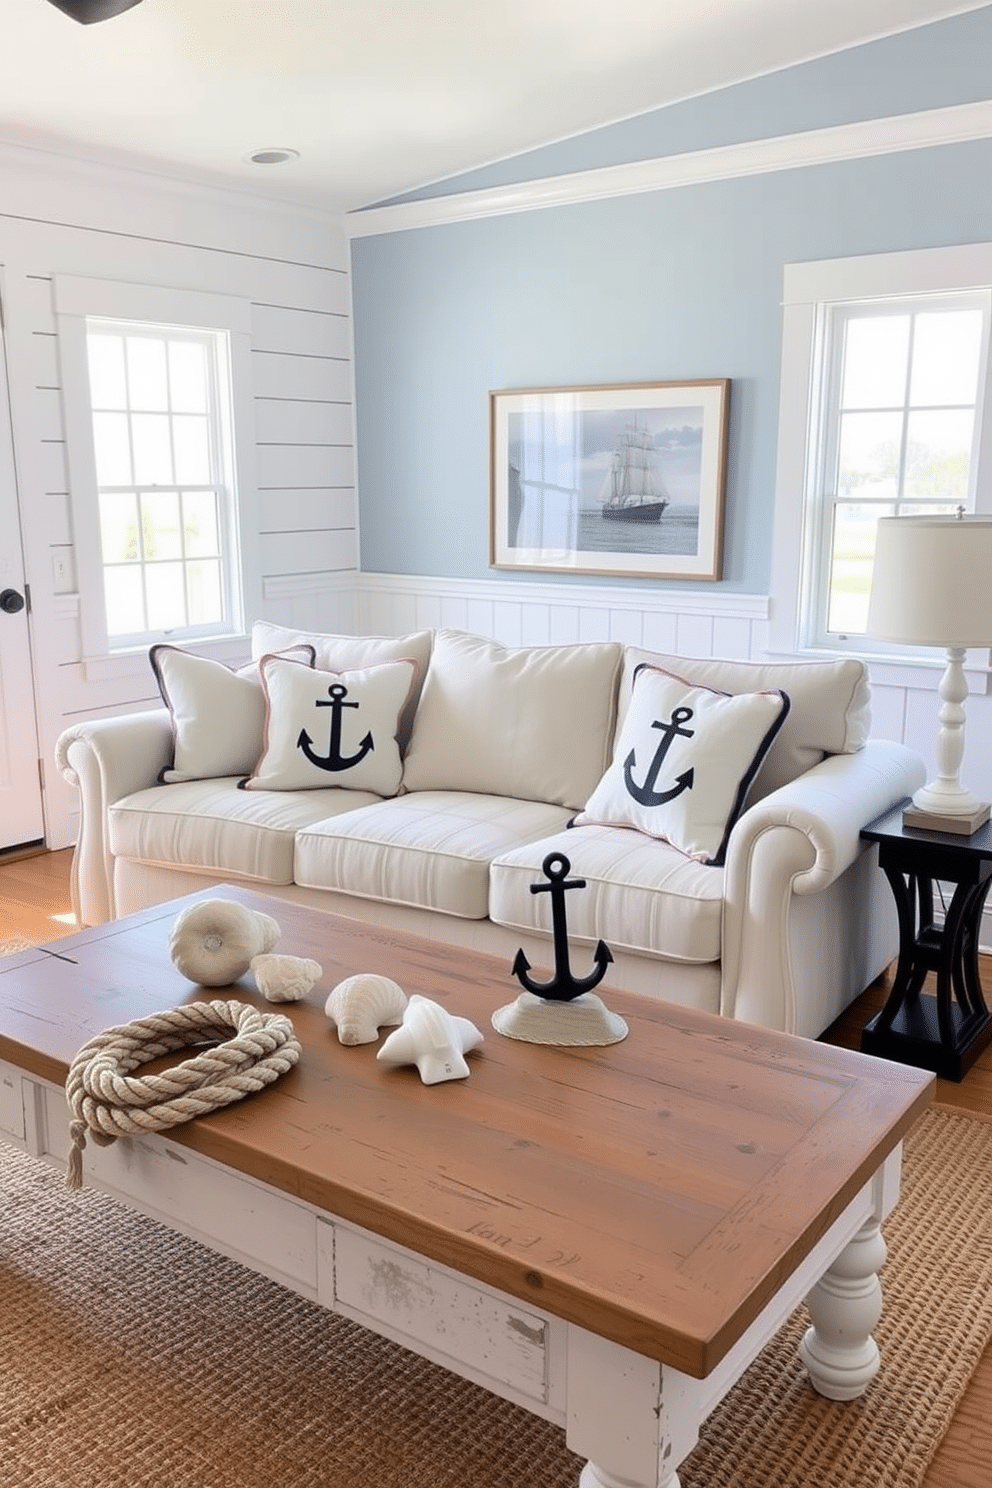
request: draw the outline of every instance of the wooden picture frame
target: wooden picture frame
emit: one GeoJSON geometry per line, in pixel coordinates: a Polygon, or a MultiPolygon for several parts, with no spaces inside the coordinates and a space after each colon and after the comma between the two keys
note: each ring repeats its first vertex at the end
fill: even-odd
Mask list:
{"type": "Polygon", "coordinates": [[[490,393],[490,567],[550,572],[714,581],[721,577],[730,379],[704,379],[680,382],[494,391],[490,393]]]}

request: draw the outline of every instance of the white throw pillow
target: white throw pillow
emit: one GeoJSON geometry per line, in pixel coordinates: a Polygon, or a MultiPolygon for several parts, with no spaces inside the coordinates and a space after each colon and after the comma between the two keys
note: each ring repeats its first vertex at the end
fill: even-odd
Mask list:
{"type": "MultiPolygon", "coordinates": [[[[159,772],[160,783],[173,783],[246,774],[252,770],[262,750],[265,715],[265,699],[257,662],[235,671],[224,664],[164,643],[150,647],[149,658],[163,700],[170,712],[174,739],[173,764],[159,772]]],[[[298,644],[283,654],[307,666],[313,665],[313,647],[298,644]]]]}
{"type": "Polygon", "coordinates": [[[382,796],[395,795],[402,781],[403,767],[397,736],[400,717],[417,679],[417,662],[407,659],[352,671],[337,672],[314,669],[279,656],[265,656],[260,662],[266,705],[264,746],[257,765],[241,787],[250,790],[299,790],[334,787],[374,792],[382,796]]]}
{"type": "Polygon", "coordinates": [[[782,689],[790,698],[789,713],[747,798],[747,806],[805,773],[829,754],[858,752],[863,747],[871,731],[870,688],[866,663],[856,658],[759,663],[717,658],[687,658],[626,647],[618,708],[621,727],[626,713],[634,675],[643,663],[682,677],[686,682],[731,694],[782,689]]]}
{"type": "Polygon", "coordinates": [[[460,790],[556,804],[575,810],[582,806],[609,761],[622,648],[613,642],[511,649],[496,642],[455,630],[438,631],[406,758],[404,785],[407,790],[460,790]]]}
{"type": "Polygon", "coordinates": [[[400,659],[411,659],[418,664],[417,680],[402,717],[399,737],[401,749],[405,749],[409,740],[420,692],[430,659],[433,633],[427,630],[396,637],[312,633],[288,628],[268,621],[255,621],[252,628],[252,657],[259,658],[302,643],[313,646],[315,667],[330,671],[354,670],[400,659]]]}
{"type": "Polygon", "coordinates": [[[724,862],[728,836],[741,811],[749,787],[789,710],[789,698],[782,690],[733,695],[690,684],[675,675],[642,665],[635,675],[631,701],[614,750],[613,762],[573,824],[593,823],[633,828],[665,841],[696,860],[718,867],[724,862]]]}

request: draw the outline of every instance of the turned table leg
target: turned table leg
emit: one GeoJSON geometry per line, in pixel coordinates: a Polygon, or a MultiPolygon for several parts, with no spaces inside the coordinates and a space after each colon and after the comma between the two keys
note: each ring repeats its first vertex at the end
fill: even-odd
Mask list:
{"type": "MultiPolygon", "coordinates": [[[[591,1462],[587,1462],[579,1476],[579,1488],[641,1488],[640,1484],[635,1483],[631,1480],[614,1476],[591,1462]]],[[[681,1481],[676,1471],[672,1470],[667,1478],[659,1481],[659,1488],[681,1488],[681,1481]]]]}
{"type": "Polygon", "coordinates": [[[816,1391],[834,1400],[851,1400],[861,1395],[880,1367],[879,1351],[872,1334],[882,1312],[882,1293],[877,1274],[886,1259],[886,1248],[877,1219],[863,1226],[808,1295],[807,1304],[813,1322],[798,1349],[816,1391]]]}

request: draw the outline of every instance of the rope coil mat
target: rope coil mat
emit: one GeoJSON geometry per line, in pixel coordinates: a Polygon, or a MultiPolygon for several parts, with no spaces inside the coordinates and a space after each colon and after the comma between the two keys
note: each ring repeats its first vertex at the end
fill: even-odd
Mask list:
{"type": "Polygon", "coordinates": [[[104,1030],[84,1045],[73,1058],[66,1081],[66,1094],[72,1115],[66,1185],[71,1191],[82,1188],[82,1155],[88,1133],[99,1146],[108,1146],[121,1135],[164,1130],[234,1102],[260,1090],[290,1070],[300,1059],[301,1047],[288,1017],[234,1001],[195,1002],[104,1030]],[[162,1055],[221,1037],[224,1041],[161,1073],[135,1077],[129,1072],[162,1055]]]}

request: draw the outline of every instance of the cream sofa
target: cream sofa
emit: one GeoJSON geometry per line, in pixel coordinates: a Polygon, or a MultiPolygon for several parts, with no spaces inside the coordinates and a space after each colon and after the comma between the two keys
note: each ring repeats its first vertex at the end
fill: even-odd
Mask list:
{"type": "Polygon", "coordinates": [[[855,660],[760,665],[656,655],[614,643],[515,649],[452,629],[391,638],[307,635],[259,621],[252,632],[252,657],[312,646],[316,669],[350,675],[410,657],[414,681],[395,730],[403,761],[403,785],[393,797],[334,785],[292,790],[240,789],[260,748],[272,746],[259,672],[210,671],[168,708],[76,724],[60,736],[56,763],[80,792],[80,830],[74,857],[74,906],[83,924],[99,923],[219,882],[241,883],[271,895],[497,955],[507,966],[521,947],[539,978],[552,966],[549,893],[531,893],[548,853],[563,853],[586,886],[566,897],[573,970],[580,976],[600,937],[615,956],[600,991],[613,986],[815,1038],[884,968],[896,952],[897,930],[890,890],[859,830],[923,783],[923,763],[899,743],[870,739],[867,671],[855,660]],[[627,826],[573,825],[612,761],[640,666],[736,697],[781,688],[788,710],[714,865],[627,826]],[[213,753],[204,779],[178,753],[197,733],[221,742],[230,723],[244,736],[238,762],[213,753]]]}

